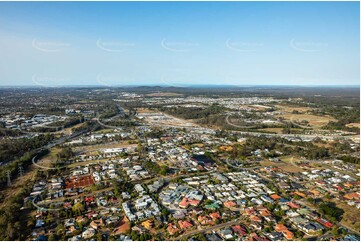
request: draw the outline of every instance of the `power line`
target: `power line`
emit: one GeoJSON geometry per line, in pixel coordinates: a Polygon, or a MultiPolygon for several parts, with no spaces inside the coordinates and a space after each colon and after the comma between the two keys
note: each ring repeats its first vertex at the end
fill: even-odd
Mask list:
{"type": "Polygon", "coordinates": [[[24,170],[22,166],[19,166],[18,170],[19,168],[19,175],[21,178],[24,174],[24,170]]]}
{"type": "Polygon", "coordinates": [[[11,172],[10,171],[6,171],[7,179],[7,185],[10,186],[11,184],[11,172]]]}

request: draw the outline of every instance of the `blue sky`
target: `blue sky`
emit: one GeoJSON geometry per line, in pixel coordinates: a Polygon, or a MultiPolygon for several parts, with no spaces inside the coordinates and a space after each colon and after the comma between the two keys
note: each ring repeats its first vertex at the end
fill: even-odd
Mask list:
{"type": "Polygon", "coordinates": [[[186,86],[194,84],[237,85],[359,85],[360,62],[359,2],[183,2],[47,2],[0,2],[0,85],[40,85],[49,86],[72,85],[107,85],[111,86],[134,85],[165,85],[186,86]]]}

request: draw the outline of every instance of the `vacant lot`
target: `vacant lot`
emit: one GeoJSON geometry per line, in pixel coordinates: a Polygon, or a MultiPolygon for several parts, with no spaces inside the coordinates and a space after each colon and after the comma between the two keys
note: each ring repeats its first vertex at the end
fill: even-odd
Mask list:
{"type": "Polygon", "coordinates": [[[349,206],[349,205],[345,203],[335,199],[333,199],[332,202],[333,202],[337,205],[336,206],[344,210],[344,213],[342,217],[341,224],[345,226],[349,227],[357,231],[361,230],[360,229],[360,212],[357,208],[353,206],[349,206]]]}
{"type": "Polygon", "coordinates": [[[87,186],[90,186],[94,184],[94,180],[92,176],[93,175],[87,175],[83,176],[79,176],[75,178],[71,178],[66,181],[65,183],[65,187],[66,189],[73,188],[79,188],[87,186]]]}
{"type": "Polygon", "coordinates": [[[75,152],[81,152],[84,154],[89,155],[93,155],[98,154],[101,149],[118,148],[133,148],[137,147],[136,140],[134,140],[134,144],[130,144],[129,141],[122,141],[104,144],[91,145],[78,147],[74,147],[73,150],[75,152]]]}
{"type": "Polygon", "coordinates": [[[305,171],[295,163],[298,162],[301,160],[299,157],[291,156],[282,156],[284,157],[279,157],[281,161],[285,162],[287,164],[281,167],[284,171],[291,172],[300,172],[305,171]]]}
{"type": "Polygon", "coordinates": [[[137,109],[137,112],[142,115],[145,115],[144,120],[148,123],[153,126],[160,126],[167,127],[165,126],[190,127],[198,127],[200,126],[192,122],[192,120],[186,120],[179,118],[173,116],[159,111],[155,111],[147,109],[141,109],[137,109]]]}
{"type": "Polygon", "coordinates": [[[128,219],[124,216],[121,222],[120,223],[119,227],[118,227],[114,230],[114,234],[118,235],[121,234],[125,234],[129,232],[130,231],[130,227],[131,225],[128,219]]]}

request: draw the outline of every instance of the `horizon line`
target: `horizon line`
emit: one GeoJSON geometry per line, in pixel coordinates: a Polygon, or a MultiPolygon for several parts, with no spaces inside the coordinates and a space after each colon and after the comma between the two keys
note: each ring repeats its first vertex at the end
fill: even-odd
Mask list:
{"type": "Polygon", "coordinates": [[[233,87],[245,88],[250,87],[248,88],[255,87],[356,87],[360,88],[360,84],[336,84],[324,85],[320,84],[316,85],[304,84],[306,85],[296,84],[260,84],[248,85],[226,84],[197,84],[177,86],[173,85],[151,84],[127,85],[122,86],[120,85],[108,85],[110,86],[102,85],[66,85],[58,86],[24,85],[1,85],[0,83],[0,88],[46,88],[50,89],[67,88],[78,88],[82,87],[84,88],[88,87],[107,88],[123,88],[146,87],[151,87],[174,88],[193,88],[212,87],[216,88],[216,87],[220,88],[233,87]]]}

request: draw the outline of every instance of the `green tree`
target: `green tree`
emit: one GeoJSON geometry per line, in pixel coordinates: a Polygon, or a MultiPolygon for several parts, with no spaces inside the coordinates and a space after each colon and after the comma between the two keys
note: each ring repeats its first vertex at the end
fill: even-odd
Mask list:
{"type": "Polygon", "coordinates": [[[84,205],[82,203],[78,202],[79,203],[74,204],[72,208],[72,211],[75,213],[80,215],[84,210],[84,205]]]}

